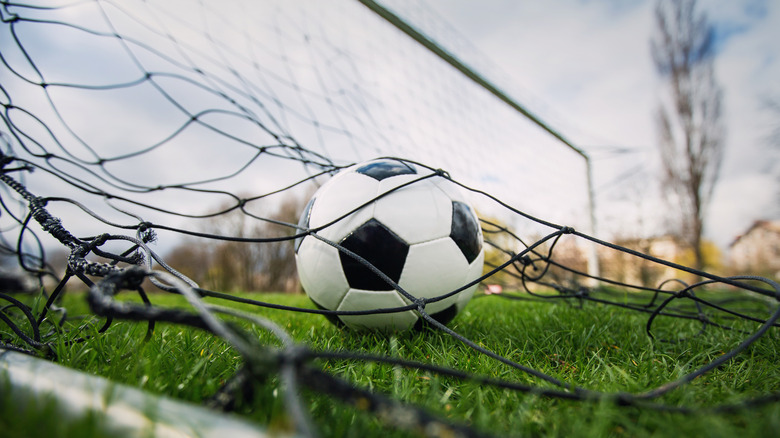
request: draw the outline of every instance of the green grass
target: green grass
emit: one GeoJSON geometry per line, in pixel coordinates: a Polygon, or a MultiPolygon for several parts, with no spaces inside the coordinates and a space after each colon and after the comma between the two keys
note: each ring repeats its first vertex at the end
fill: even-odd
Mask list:
{"type": "MultiPolygon", "coordinates": [[[[561,303],[517,301],[488,297],[475,299],[449,326],[465,337],[502,356],[576,386],[604,392],[642,392],[681,377],[733,348],[746,336],[742,332],[715,329],[677,344],[650,339],[644,331],[648,315],[587,302],[582,308],[561,303]]],[[[496,436],[769,436],[780,428],[780,404],[776,403],[729,414],[714,414],[705,410],[692,414],[661,412],[645,408],[615,406],[609,402],[572,402],[484,386],[422,371],[354,360],[317,360],[316,366],[359,385],[426,408],[430,411],[496,436]]],[[[220,340],[202,331],[168,324],[158,324],[151,342],[144,342],[146,324],[116,321],[103,336],[94,333],[99,323],[78,332],[71,328],[60,340],[92,334],[90,341],[70,345],[60,342],[56,347],[59,363],[166,396],[199,402],[215,392],[242,364],[237,353],[220,340]]],[[[294,339],[315,350],[348,351],[403,358],[462,370],[471,374],[546,387],[554,387],[477,352],[444,333],[429,330],[390,335],[342,330],[330,324],[324,317],[227,303],[227,305],[268,317],[286,329],[294,339]]],[[[736,359],[655,401],[674,406],[702,407],[736,402],[780,389],[780,337],[775,329],[736,359]]],[[[302,396],[322,436],[406,436],[407,432],[388,429],[372,415],[306,390],[302,396]]],[[[239,412],[275,431],[290,428],[280,396],[276,377],[257,387],[254,403],[241,406],[239,412]]],[[[697,323],[661,317],[653,327],[658,338],[696,333],[697,323]]],[[[262,294],[250,298],[294,306],[311,307],[305,295],[262,294]]],[[[37,421],[8,415],[9,402],[0,398],[0,428],[37,421]]],[[[155,305],[187,307],[181,296],[153,295],[155,305]]],[[[73,312],[85,311],[83,297],[72,295],[64,303],[73,312]]],[[[260,328],[250,328],[265,343],[276,343],[260,328]]],[[[754,331],[758,324],[728,321],[737,328],[754,331]]],[[[84,420],[87,429],[96,421],[84,420]]],[[[211,303],[226,304],[222,301],[207,299],[211,303]]]]}

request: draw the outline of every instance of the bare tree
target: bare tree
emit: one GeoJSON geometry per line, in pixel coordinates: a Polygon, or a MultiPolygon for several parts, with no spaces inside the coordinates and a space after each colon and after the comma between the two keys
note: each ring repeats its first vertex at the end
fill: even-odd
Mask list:
{"type": "MultiPolygon", "coordinates": [[[[294,241],[290,240],[264,243],[259,254],[258,267],[263,274],[260,283],[261,289],[268,291],[277,291],[294,292],[299,289],[299,284],[295,262],[294,241]]],[[[307,197],[300,198],[292,196],[285,199],[274,213],[268,218],[272,221],[260,224],[259,230],[264,237],[284,237],[291,236],[297,233],[297,229],[286,224],[296,224],[308,199],[307,197]]]]}
{"type": "MultiPolygon", "coordinates": [[[[248,243],[228,240],[213,240],[203,244],[210,252],[210,266],[208,272],[208,277],[211,283],[219,290],[231,290],[252,291],[257,290],[257,267],[260,259],[257,245],[248,243]]],[[[204,231],[214,234],[237,238],[260,237],[257,221],[247,216],[239,209],[235,209],[210,218],[204,227],[204,231]]],[[[223,203],[216,211],[224,211],[228,205],[223,203]]]]}
{"type": "MultiPolygon", "coordinates": [[[[167,255],[167,262],[182,273],[195,281],[202,287],[225,291],[272,291],[295,292],[299,290],[299,286],[294,258],[294,240],[283,240],[261,243],[241,241],[193,238],[184,240],[167,255]]],[[[296,234],[296,224],[308,198],[305,193],[303,197],[290,196],[277,203],[255,208],[251,213],[238,208],[225,212],[229,205],[225,204],[212,211],[223,212],[212,217],[202,224],[202,231],[212,234],[240,238],[284,238],[296,234]]]]}
{"type": "Polygon", "coordinates": [[[723,154],[724,127],[721,118],[722,91],[714,76],[714,30],[704,13],[696,12],[696,0],[659,0],[656,7],[656,33],[651,41],[652,56],[659,75],[665,80],[668,87],[669,97],[659,107],[657,117],[659,136],[659,147],[663,168],[663,188],[674,203],[671,210],[679,213],[679,235],[693,249],[695,268],[703,268],[702,239],[706,209],[711,199],[718,177],[723,154]]]}
{"type": "Polygon", "coordinates": [[[214,287],[211,268],[213,261],[213,254],[209,247],[194,239],[185,238],[185,240],[171,250],[165,258],[165,262],[176,269],[181,273],[194,281],[202,287],[214,287]]]}

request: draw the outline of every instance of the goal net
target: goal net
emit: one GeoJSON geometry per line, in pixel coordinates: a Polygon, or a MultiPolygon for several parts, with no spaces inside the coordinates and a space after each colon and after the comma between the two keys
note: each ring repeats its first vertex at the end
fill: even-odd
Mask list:
{"type": "MultiPolygon", "coordinates": [[[[260,196],[283,189],[306,177],[339,166],[381,156],[397,156],[440,167],[463,183],[501,196],[507,203],[551,221],[584,229],[588,225],[586,172],[583,158],[358,2],[311,2],[206,2],[194,8],[183,2],[85,2],[44,8],[7,5],[3,43],[6,137],[17,158],[30,160],[47,170],[29,181],[29,189],[54,188],[46,196],[95,198],[93,203],[138,211],[144,220],[176,227],[187,227],[181,215],[193,215],[234,200],[223,192],[260,196]],[[73,184],[85,188],[75,197],[73,184]],[[69,184],[52,183],[62,176],[69,184]]],[[[73,232],[89,231],[93,225],[75,219],[73,232]]],[[[114,216],[115,208],[90,207],[114,216]]]]}
{"type": "MultiPolygon", "coordinates": [[[[50,300],[69,282],[106,294],[90,303],[110,318],[178,322],[205,328],[230,342],[250,361],[257,359],[249,344],[197,299],[207,286],[227,293],[232,287],[296,289],[295,269],[289,257],[300,211],[313,190],[344,166],[378,157],[398,157],[440,169],[465,188],[482,221],[487,246],[492,252],[484,282],[556,292],[581,301],[594,280],[642,290],[655,288],[609,278],[596,278],[586,248],[595,245],[677,273],[691,272],[719,282],[725,280],[593,239],[587,159],[534,116],[515,107],[404,31],[405,21],[396,22],[357,1],[130,1],[108,0],[28,2],[21,0],[0,2],[0,143],[3,171],[0,247],[6,265],[34,274],[50,300]],[[185,315],[167,309],[118,307],[109,299],[120,290],[136,288],[153,277],[157,287],[185,294],[197,312],[185,315]],[[255,262],[230,272],[211,269],[202,250],[213,242],[228,243],[234,256],[255,262]],[[275,265],[259,247],[287,253],[286,263],[275,265]],[[531,274],[525,270],[535,262],[544,266],[531,274]],[[245,283],[228,283],[229,279],[246,278],[245,283]]],[[[370,396],[363,390],[351,393],[311,366],[282,371],[300,374],[290,380],[331,395],[348,393],[352,400],[370,396]]],[[[396,17],[416,14],[414,22],[430,34],[437,34],[435,18],[401,1],[379,8],[396,17]]],[[[428,42],[454,58],[480,62],[468,45],[441,46],[433,37],[428,42]]],[[[306,425],[298,395],[288,394],[292,415],[306,425]]],[[[500,362],[510,361],[454,333],[461,341],[500,362]]],[[[395,406],[390,400],[369,398],[376,411],[395,406]]],[[[25,350],[37,350],[41,343],[32,338],[25,350]]],[[[284,345],[290,341],[272,328],[284,345]]],[[[737,279],[724,281],[741,287],[737,279]]],[[[764,287],[751,288],[768,295],[764,287]]]]}

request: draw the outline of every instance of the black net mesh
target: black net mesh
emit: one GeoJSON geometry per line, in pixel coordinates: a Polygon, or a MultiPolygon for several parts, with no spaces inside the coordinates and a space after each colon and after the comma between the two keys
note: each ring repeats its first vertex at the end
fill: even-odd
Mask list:
{"type": "MultiPolygon", "coordinates": [[[[283,382],[285,410],[302,434],[316,434],[301,387],[370,411],[390,425],[436,435],[480,435],[479,431],[361,386],[318,365],[322,361],[355,360],[372,361],[544,397],[688,412],[698,407],[660,404],[656,399],[733,359],[776,325],[778,285],[769,279],[747,276],[725,278],[647,255],[648,248],[627,248],[597,239],[588,233],[587,175],[582,158],[357,2],[329,2],[131,2],[98,0],[77,2],[1,2],[0,79],[2,162],[0,249],[7,274],[7,289],[41,290],[45,303],[34,309],[4,291],[2,348],[51,356],[53,337],[41,334],[47,322],[62,326],[69,317],[55,303],[67,287],[88,289],[89,309],[101,319],[101,333],[116,320],[148,321],[148,337],[154,336],[154,323],[167,322],[202,328],[221,338],[240,354],[243,366],[207,401],[213,407],[230,408],[243,387],[272,376],[283,382]],[[232,295],[231,290],[299,291],[293,259],[294,240],[313,232],[296,224],[307,199],[330,175],[355,162],[382,156],[412,159],[420,168],[461,185],[481,213],[486,255],[485,275],[477,281],[506,291],[478,299],[539,301],[605,310],[619,306],[645,315],[647,333],[659,341],[683,342],[672,327],[659,336],[654,330],[658,318],[697,324],[699,331],[730,330],[733,321],[754,321],[752,332],[734,331],[743,339],[737,346],[664,385],[637,393],[592,391],[528,367],[490,349],[427,316],[424,300],[379,312],[416,311],[434,327],[483,356],[530,376],[530,380],[486,378],[461,367],[351,351],[313,351],[266,319],[204,302],[203,297],[295,312],[339,315],[333,311],[282,306],[232,295]],[[184,295],[192,308],[185,310],[156,305],[152,290],[184,295]],[[265,344],[227,320],[238,316],[278,339],[265,344]],[[699,297],[698,289],[717,284],[730,291],[729,299],[699,297]],[[597,251],[603,264],[600,276],[587,268],[588,255],[597,251]],[[141,295],[140,305],[115,300],[123,290],[141,295]]],[[[725,411],[777,400],[778,392],[708,409],[725,411]]]]}

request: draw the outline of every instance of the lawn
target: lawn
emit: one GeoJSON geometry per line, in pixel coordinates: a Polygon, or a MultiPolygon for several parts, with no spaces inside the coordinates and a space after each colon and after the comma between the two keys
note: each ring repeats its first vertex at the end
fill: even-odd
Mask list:
{"type": "MultiPolygon", "coordinates": [[[[314,359],[313,365],[355,384],[425,408],[429,412],[485,434],[499,436],[769,436],[780,430],[780,402],[716,414],[708,406],[739,403],[780,389],[780,338],[775,328],[744,352],[722,366],[651,402],[657,405],[692,408],[693,412],[672,412],[647,406],[620,406],[611,401],[571,401],[483,384],[423,370],[361,359],[314,359]]],[[[759,325],[754,322],[726,320],[732,330],[710,327],[698,336],[698,322],[664,317],[653,323],[654,340],[644,331],[649,314],[592,302],[510,300],[495,296],[478,296],[449,326],[478,346],[571,385],[596,391],[641,393],[682,377],[735,347],[759,325]],[[664,342],[661,338],[680,338],[679,342],[664,342]]],[[[241,357],[223,341],[203,331],[173,324],[158,324],[150,341],[144,341],[146,323],[115,321],[104,334],[95,333],[102,321],[89,325],[75,318],[55,346],[58,363],[157,393],[199,403],[211,395],[242,366],[241,357]],[[88,341],[69,344],[66,340],[89,335],[88,341]]],[[[323,316],[270,309],[207,298],[207,302],[235,307],[271,319],[284,328],[294,340],[322,352],[349,352],[410,360],[461,371],[471,375],[549,389],[561,389],[479,352],[444,332],[428,330],[391,335],[348,331],[333,326],[323,316]]],[[[302,398],[321,436],[408,436],[409,431],[394,429],[371,414],[313,391],[304,390],[302,398]]],[[[274,431],[288,431],[291,421],[279,394],[279,379],[273,376],[255,388],[255,399],[238,406],[238,412],[274,431]]],[[[34,424],[50,436],[68,436],[75,432],[59,425],[41,405],[20,416],[7,399],[0,397],[4,405],[0,425],[5,431],[25,430],[21,425],[34,424]]],[[[304,295],[254,294],[243,297],[292,306],[312,308],[304,295]]],[[[157,306],[188,307],[179,295],[155,294],[150,297],[157,306]]],[[[83,295],[69,294],[64,303],[73,315],[87,311],[83,295]]],[[[279,345],[262,329],[246,325],[264,344],[279,345]]],[[[81,419],[76,426],[82,435],[99,423],[92,419],[81,419]]]]}

